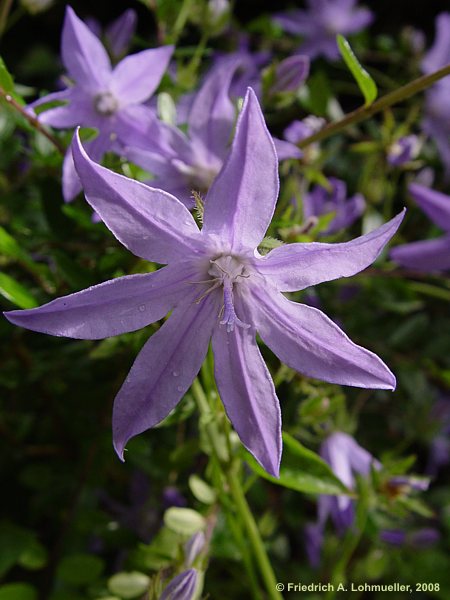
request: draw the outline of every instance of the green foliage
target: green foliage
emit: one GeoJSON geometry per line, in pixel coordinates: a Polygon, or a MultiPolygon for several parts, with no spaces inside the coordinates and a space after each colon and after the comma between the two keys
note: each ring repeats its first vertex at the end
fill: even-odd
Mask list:
{"type": "Polygon", "coordinates": [[[351,72],[365,98],[365,105],[368,106],[372,104],[377,97],[378,93],[377,87],[374,81],[367,71],[362,66],[359,62],[346,38],[338,34],[337,39],[338,46],[342,56],[347,66],[351,72]]]}

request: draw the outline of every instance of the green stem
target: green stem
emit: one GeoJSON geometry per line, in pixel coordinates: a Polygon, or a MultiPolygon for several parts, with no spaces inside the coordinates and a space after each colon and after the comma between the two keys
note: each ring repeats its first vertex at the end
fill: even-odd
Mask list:
{"type": "Polygon", "coordinates": [[[304,139],[298,144],[299,148],[304,148],[313,143],[321,141],[335,134],[340,132],[349,126],[360,122],[387,108],[416,94],[424,90],[437,81],[450,74],[450,64],[430,74],[422,76],[403,86],[387,94],[368,106],[363,106],[351,112],[340,120],[329,124],[316,133],[304,139]]]}
{"type": "Polygon", "coordinates": [[[2,35],[6,28],[7,21],[9,13],[10,13],[12,2],[12,0],[2,0],[0,4],[0,36],[2,35]]]}
{"type": "Polygon", "coordinates": [[[252,547],[264,581],[269,598],[273,600],[278,600],[282,599],[281,594],[277,591],[276,586],[277,582],[271,565],[266,552],[257,526],[244,494],[239,479],[233,470],[229,469],[226,475],[230,490],[236,504],[236,508],[246,528],[250,543],[252,547]]]}
{"type": "Polygon", "coordinates": [[[19,113],[26,119],[31,126],[48,139],[63,156],[65,155],[65,149],[55,137],[33,116],[29,113],[14,99],[12,95],[8,93],[0,86],[0,98],[2,98],[19,113]]]}
{"type": "MultiPolygon", "coordinates": [[[[234,502],[234,506],[246,532],[262,577],[267,591],[268,597],[272,600],[282,600],[282,596],[276,589],[277,582],[261,538],[258,528],[248,504],[239,479],[236,473],[237,461],[230,462],[229,452],[224,453],[223,447],[220,443],[221,435],[216,422],[212,418],[213,414],[210,408],[208,399],[198,379],[195,379],[191,388],[201,414],[205,419],[205,428],[210,442],[223,474],[228,484],[229,489],[234,502]]],[[[250,578],[253,579],[253,573],[250,578]]]]}
{"type": "Polygon", "coordinates": [[[176,44],[177,41],[183,30],[188,19],[191,7],[192,0],[184,0],[175,22],[171,33],[170,40],[172,44],[176,44]]]}

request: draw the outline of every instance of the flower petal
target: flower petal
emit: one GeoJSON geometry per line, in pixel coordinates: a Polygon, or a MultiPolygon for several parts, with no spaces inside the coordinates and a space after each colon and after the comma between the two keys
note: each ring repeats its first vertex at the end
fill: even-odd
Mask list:
{"type": "Polygon", "coordinates": [[[421,64],[423,72],[427,73],[431,73],[448,64],[448,62],[450,55],[450,38],[449,34],[450,28],[450,13],[446,12],[442,12],[436,17],[435,26],[436,30],[435,35],[434,42],[432,46],[425,55],[421,64]]]}
{"type": "Polygon", "coordinates": [[[207,77],[204,83],[195,96],[188,118],[189,136],[196,147],[200,147],[206,161],[210,152],[222,160],[225,156],[232,133],[236,115],[236,111],[233,103],[230,99],[230,86],[234,75],[240,64],[240,60],[236,59],[233,61],[225,62],[212,71],[211,75],[207,77]]]}
{"type": "Polygon", "coordinates": [[[450,269],[450,234],[436,239],[427,240],[415,242],[398,246],[391,250],[390,255],[392,260],[405,267],[421,271],[432,272],[450,269]]]}
{"type": "Polygon", "coordinates": [[[67,5],[63,29],[61,50],[62,60],[69,74],[77,83],[81,87],[92,92],[98,91],[105,88],[110,77],[111,67],[109,58],[105,49],[100,41],[95,35],[77,16],[71,7],[67,5]]]}
{"type": "Polygon", "coordinates": [[[201,233],[208,235],[215,235],[234,252],[253,250],[263,238],[273,214],[279,189],[277,156],[271,136],[267,129],[257,98],[252,89],[248,88],[242,111],[239,117],[231,151],[222,169],[210,188],[205,200],[204,226],[201,233]]]}
{"type": "Polygon", "coordinates": [[[177,306],[168,320],[147,342],[136,359],[115,400],[113,414],[113,437],[115,450],[122,459],[125,446],[129,439],[154,426],[166,417],[187,391],[198,372],[206,355],[210,338],[220,308],[217,296],[211,294],[198,305],[193,298],[177,306]]]}
{"type": "Polygon", "coordinates": [[[410,184],[408,190],[419,206],[436,225],[446,231],[450,232],[450,196],[418,184],[410,184]]]}
{"type": "Polygon", "coordinates": [[[195,596],[196,586],[197,588],[198,573],[196,569],[191,568],[191,569],[184,571],[170,581],[168,585],[164,589],[160,598],[160,600],[192,600],[195,596]]]}
{"type": "Polygon", "coordinates": [[[285,297],[269,288],[261,286],[252,290],[255,301],[252,307],[253,321],[264,342],[285,364],[303,374],[333,383],[366,388],[395,389],[395,377],[381,359],[373,353],[353,343],[341,329],[323,313],[315,308],[289,301],[285,297]]]}
{"type": "Polygon", "coordinates": [[[174,47],[169,45],[153,49],[146,50],[126,57],[114,68],[111,81],[111,90],[114,95],[121,100],[121,104],[126,105],[136,103],[140,103],[151,97],[159,84],[174,51],[174,47]]]}
{"type": "Polygon", "coordinates": [[[185,259],[189,255],[197,253],[200,247],[201,236],[193,217],[180,201],[171,195],[115,173],[91,161],[82,146],[77,132],[72,145],[74,161],[88,201],[117,239],[133,253],[148,260],[163,263],[185,259]]]}
{"type": "Polygon", "coordinates": [[[107,41],[112,53],[115,57],[119,57],[125,53],[135,32],[137,24],[137,14],[135,10],[130,8],[126,10],[115,20],[107,27],[105,34],[107,41]]]}
{"type": "Polygon", "coordinates": [[[15,324],[31,330],[59,336],[81,339],[101,339],[140,329],[162,318],[186,295],[186,281],[192,272],[186,263],[180,263],[175,266],[170,265],[152,273],[131,275],[114,279],[55,300],[40,307],[27,310],[16,310],[5,313],[6,318],[15,324]]]}
{"type": "MultiPolygon", "coordinates": [[[[214,331],[212,341],[215,363],[215,377],[220,396],[230,419],[243,444],[255,457],[258,461],[271,475],[278,477],[282,449],[281,430],[281,413],[273,382],[256,343],[254,330],[235,327],[234,331],[227,333],[225,326],[217,326],[214,331]]],[[[246,318],[242,307],[237,306],[240,319],[246,318]]]]}
{"type": "Polygon", "coordinates": [[[332,244],[326,243],[301,243],[287,244],[274,249],[264,257],[255,260],[255,266],[262,275],[270,279],[271,283],[283,292],[300,290],[319,283],[343,277],[348,277],[357,273],[369,266],[378,256],[385,245],[395,233],[404,217],[405,209],[400,214],[374,231],[348,242],[332,244]]]}
{"type": "MultiPolygon", "coordinates": [[[[65,202],[71,202],[82,190],[82,184],[75,168],[73,157],[72,149],[70,145],[66,152],[63,163],[63,172],[62,183],[63,195],[65,202]]],[[[106,151],[112,148],[114,144],[108,133],[100,131],[94,139],[90,140],[85,143],[85,148],[89,153],[90,158],[97,162],[101,161],[106,151]]]]}

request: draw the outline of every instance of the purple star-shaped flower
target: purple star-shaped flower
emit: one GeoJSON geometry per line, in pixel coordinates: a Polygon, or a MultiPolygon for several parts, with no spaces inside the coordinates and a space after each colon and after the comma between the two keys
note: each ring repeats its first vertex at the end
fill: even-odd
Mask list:
{"type": "Polygon", "coordinates": [[[229,156],[206,196],[203,228],[199,229],[186,207],[172,195],[116,174],[90,160],[77,137],[73,146],[74,161],[89,203],[122,244],[139,257],[168,265],[155,272],[117,278],[34,309],[5,313],[9,321],[36,331],[83,339],[99,339],[138,329],[156,321],[172,310],[170,317],[143,347],[114,402],[113,431],[115,449],[122,457],[127,440],[162,421],[182,398],[198,373],[212,338],[217,387],[228,415],[242,441],[268,472],[278,477],[281,452],[281,415],[274,385],[256,342],[256,332],[284,363],[303,374],[336,383],[369,388],[394,389],[395,376],[375,354],[353,343],[338,326],[319,310],[289,300],[282,294],[356,273],[371,264],[400,225],[402,214],[365,236],[342,244],[300,243],[282,246],[261,257],[257,249],[272,219],[279,187],[277,155],[254,92],[248,89],[229,156]]]}
{"type": "Polygon", "coordinates": [[[305,220],[309,219],[314,216],[319,216],[331,213],[336,213],[323,235],[330,235],[348,227],[359,217],[363,214],[366,205],[364,197],[359,193],[347,199],[347,188],[345,182],[333,177],[329,177],[329,183],[332,189],[328,190],[319,185],[315,186],[303,199],[303,211],[305,220]]]}
{"type": "Polygon", "coordinates": [[[275,20],[283,29],[289,33],[302,36],[304,40],[298,51],[313,58],[321,55],[331,60],[337,60],[340,55],[336,41],[336,35],[341,34],[345,36],[358,32],[371,23],[373,19],[373,13],[367,9],[355,6],[358,0],[306,0],[308,10],[296,10],[276,16],[275,20]]]}
{"type": "MultiPolygon", "coordinates": [[[[137,127],[140,120],[153,118],[153,111],[142,103],[150,98],[161,80],[173,52],[173,46],[168,46],[143,51],[125,58],[113,68],[107,53],[100,41],[76,15],[71,7],[67,6],[62,36],[62,60],[73,85],[62,91],[45,96],[30,106],[35,107],[55,101],[65,101],[65,105],[52,108],[39,114],[39,121],[56,128],[71,128],[77,126],[83,126],[98,129],[98,136],[85,144],[94,160],[100,161],[106,151],[115,149],[117,138],[125,143],[137,127]]],[[[71,151],[66,154],[63,166],[63,194],[66,201],[71,200],[83,189],[74,168],[71,151]]]]}
{"type": "Polygon", "coordinates": [[[420,207],[425,213],[436,225],[444,230],[446,234],[440,237],[401,245],[391,249],[390,256],[394,261],[405,267],[422,271],[440,271],[450,269],[450,196],[418,184],[411,184],[408,189],[410,193],[420,207]]]}

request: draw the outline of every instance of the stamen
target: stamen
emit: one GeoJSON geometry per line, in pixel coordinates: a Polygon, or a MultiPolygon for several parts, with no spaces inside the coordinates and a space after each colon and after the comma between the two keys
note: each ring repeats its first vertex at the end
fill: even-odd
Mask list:
{"type": "Polygon", "coordinates": [[[235,312],[233,300],[233,289],[232,291],[233,283],[228,279],[224,279],[223,284],[223,296],[224,300],[223,311],[223,320],[219,321],[221,325],[226,325],[227,333],[232,332],[234,329],[235,324],[239,327],[247,329],[251,326],[245,323],[239,319],[235,312]]]}

